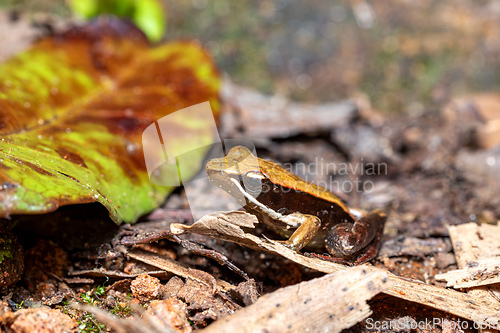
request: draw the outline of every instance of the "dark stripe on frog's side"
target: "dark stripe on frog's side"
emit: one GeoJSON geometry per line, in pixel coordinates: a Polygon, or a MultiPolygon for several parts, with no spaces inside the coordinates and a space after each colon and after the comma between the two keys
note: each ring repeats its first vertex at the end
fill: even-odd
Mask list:
{"type": "Polygon", "coordinates": [[[238,165],[240,175],[242,175],[249,171],[259,170],[269,179],[271,183],[276,184],[286,189],[291,189],[310,194],[310,195],[319,199],[335,203],[343,209],[343,210],[348,212],[347,206],[337,197],[331,192],[325,189],[324,188],[308,182],[302,179],[298,176],[292,173],[278,164],[264,159],[255,158],[250,160],[250,162],[255,162],[255,164],[246,163],[238,165]]]}
{"type": "MultiPolygon", "coordinates": [[[[296,212],[312,215],[319,217],[322,222],[321,228],[315,235],[307,247],[310,248],[324,248],[326,236],[332,226],[344,222],[354,222],[353,217],[340,206],[333,202],[328,201],[314,195],[297,190],[285,187],[282,185],[278,186],[273,184],[270,180],[266,179],[262,185],[264,191],[256,198],[258,202],[266,203],[266,206],[284,215],[287,215],[296,212]]],[[[284,237],[288,237],[293,233],[294,229],[287,230],[284,223],[281,227],[276,225],[277,221],[272,221],[269,216],[262,214],[258,211],[252,208],[252,204],[247,204],[244,208],[254,214],[272,230],[284,237]]]]}

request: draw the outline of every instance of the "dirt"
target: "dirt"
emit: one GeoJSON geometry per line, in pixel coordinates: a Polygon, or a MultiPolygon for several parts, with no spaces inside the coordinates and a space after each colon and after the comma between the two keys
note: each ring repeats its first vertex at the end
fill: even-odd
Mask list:
{"type": "Polygon", "coordinates": [[[131,287],[132,295],[136,298],[141,302],[144,303],[152,300],[158,298],[159,295],[162,288],[159,279],[152,277],[147,274],[141,274],[131,282],[131,287]]]}
{"type": "Polygon", "coordinates": [[[186,316],[187,311],[187,307],[185,303],[175,298],[170,298],[165,300],[156,300],[151,302],[148,306],[147,312],[158,319],[159,323],[166,323],[177,331],[181,333],[189,333],[193,331],[191,327],[186,316]]]}
{"type": "Polygon", "coordinates": [[[2,321],[5,327],[8,332],[19,333],[37,332],[44,333],[53,333],[57,332],[66,333],[75,332],[77,324],[76,320],[65,314],[57,310],[44,308],[36,308],[32,309],[22,309],[15,312],[7,312],[2,315],[2,321]]]}

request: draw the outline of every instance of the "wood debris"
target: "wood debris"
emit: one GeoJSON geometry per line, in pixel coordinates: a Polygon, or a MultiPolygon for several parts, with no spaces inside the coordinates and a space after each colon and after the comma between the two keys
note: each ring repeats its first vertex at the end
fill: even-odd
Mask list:
{"type": "Polygon", "coordinates": [[[469,267],[462,269],[450,271],[443,274],[439,274],[435,276],[436,280],[441,281],[447,281],[447,287],[462,288],[468,288],[499,283],[500,283],[500,259],[494,259],[488,259],[475,262],[469,267]]]}
{"type": "Polygon", "coordinates": [[[69,271],[68,276],[87,277],[101,278],[112,279],[119,279],[134,278],[138,277],[141,273],[146,273],[151,276],[160,278],[164,279],[170,276],[164,270],[154,271],[147,271],[139,273],[125,273],[120,271],[114,270],[107,270],[101,267],[102,268],[98,268],[89,270],[82,270],[70,272],[69,271]]]}
{"type": "Polygon", "coordinates": [[[337,332],[350,327],[369,316],[372,312],[365,301],[388,287],[387,273],[383,270],[365,266],[359,266],[334,274],[329,274],[320,278],[283,288],[262,297],[254,304],[238,311],[232,315],[213,323],[201,332],[205,333],[218,332],[310,332],[337,332]]]}
{"type": "MultiPolygon", "coordinates": [[[[500,225],[493,225],[485,224],[479,225],[475,223],[467,223],[461,225],[448,227],[449,232],[452,243],[454,249],[458,267],[462,269],[469,267],[473,267],[483,260],[493,258],[497,260],[500,258],[500,239],[498,236],[500,233],[500,225]]],[[[500,303],[499,299],[500,291],[500,286],[498,284],[491,286],[477,286],[467,290],[467,294],[476,298],[481,299],[485,302],[491,303],[493,308],[500,308],[500,303]]],[[[496,328],[499,329],[498,318],[496,328]]]]}
{"type": "Polygon", "coordinates": [[[449,226],[448,229],[459,267],[464,268],[472,265],[469,263],[484,259],[495,258],[500,258],[500,225],[495,225],[485,224],[479,225],[475,223],[468,223],[456,226],[449,226]]]}

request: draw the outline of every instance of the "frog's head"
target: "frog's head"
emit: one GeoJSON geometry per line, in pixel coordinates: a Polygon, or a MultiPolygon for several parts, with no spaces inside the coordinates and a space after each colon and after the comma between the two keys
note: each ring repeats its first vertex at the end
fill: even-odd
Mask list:
{"type": "Polygon", "coordinates": [[[226,157],[220,158],[215,158],[207,162],[206,169],[209,180],[216,186],[220,187],[236,199],[240,204],[245,205],[247,202],[245,193],[255,197],[262,191],[262,181],[266,179],[259,166],[259,159],[255,156],[246,148],[242,146],[236,146],[230,150],[226,157]]]}

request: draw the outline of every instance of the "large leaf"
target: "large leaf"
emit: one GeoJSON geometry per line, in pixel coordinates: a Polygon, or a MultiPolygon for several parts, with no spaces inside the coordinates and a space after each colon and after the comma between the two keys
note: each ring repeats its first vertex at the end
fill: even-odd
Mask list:
{"type": "MultiPolygon", "coordinates": [[[[140,31],[120,21],[99,21],[82,28],[43,40],[29,50],[0,65],[0,217],[16,214],[32,214],[50,212],[62,205],[99,201],[108,209],[114,221],[134,222],[139,216],[157,207],[173,188],[153,185],[148,179],[141,143],[141,135],[144,129],[156,120],[170,113],[200,102],[209,101],[215,114],[219,108],[218,96],[219,78],[211,60],[195,42],[172,42],[152,49],[140,31]]],[[[213,127],[196,119],[187,119],[183,124],[176,124],[168,138],[163,138],[165,145],[195,142],[198,146],[211,144],[213,127]]],[[[198,156],[182,171],[183,175],[194,174],[203,157],[198,156]]]]}

